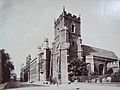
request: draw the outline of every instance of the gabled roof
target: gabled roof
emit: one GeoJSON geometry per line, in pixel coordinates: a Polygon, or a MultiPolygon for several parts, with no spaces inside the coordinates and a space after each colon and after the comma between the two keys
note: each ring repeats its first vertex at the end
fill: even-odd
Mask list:
{"type": "Polygon", "coordinates": [[[102,49],[98,48],[85,45],[80,46],[82,47],[83,53],[84,56],[88,55],[92,55],[96,56],[101,57],[112,59],[114,59],[118,60],[118,58],[114,52],[112,51],[102,49]]]}

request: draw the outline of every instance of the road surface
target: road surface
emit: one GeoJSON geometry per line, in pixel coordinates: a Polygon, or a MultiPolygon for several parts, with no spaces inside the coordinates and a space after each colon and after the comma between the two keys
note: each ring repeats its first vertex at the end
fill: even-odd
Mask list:
{"type": "Polygon", "coordinates": [[[75,84],[64,84],[56,86],[57,85],[52,85],[48,87],[39,86],[37,87],[34,86],[30,87],[22,87],[18,88],[6,89],[7,90],[120,90],[120,85],[116,86],[118,85],[106,84],[108,85],[102,84],[92,84],[86,83],[88,84],[84,83],[77,83],[75,84]]]}

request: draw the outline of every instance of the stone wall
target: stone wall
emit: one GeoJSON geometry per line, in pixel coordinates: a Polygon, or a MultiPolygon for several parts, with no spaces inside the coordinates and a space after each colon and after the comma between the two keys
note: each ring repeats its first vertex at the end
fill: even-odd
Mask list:
{"type": "Polygon", "coordinates": [[[79,44],[81,44],[80,42],[82,42],[80,41],[79,42],[78,44],[78,39],[79,37],[79,40],[81,40],[80,29],[80,17],[76,17],[76,16],[69,13],[66,13],[66,11],[63,11],[62,13],[56,21],[55,20],[54,27],[55,25],[54,30],[55,28],[54,33],[55,37],[54,38],[53,49],[52,53],[53,57],[52,56],[53,66],[53,78],[57,80],[59,82],[64,83],[62,82],[67,82],[68,80],[68,62],[69,64],[70,60],[77,59],[79,58],[78,57],[80,58],[79,59],[81,59],[81,51],[80,48],[81,49],[79,44]],[[78,51],[78,47],[79,45],[79,50],[78,51]],[[77,53],[79,52],[79,54],[77,53]],[[79,55],[80,55],[80,56],[77,56],[79,55]]]}

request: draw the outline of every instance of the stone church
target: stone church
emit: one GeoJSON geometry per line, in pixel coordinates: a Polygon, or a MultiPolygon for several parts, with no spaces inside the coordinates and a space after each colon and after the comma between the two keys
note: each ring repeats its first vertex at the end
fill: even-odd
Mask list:
{"type": "MultiPolygon", "coordinates": [[[[52,48],[49,48],[48,41],[48,40],[49,39],[45,38],[43,43],[41,47],[38,49],[40,50],[38,54],[35,57],[35,58],[27,60],[30,61],[22,68],[21,69],[21,78],[23,78],[23,80],[32,82],[41,81],[44,83],[46,83],[43,81],[51,81],[55,80],[55,82],[61,83],[65,83],[69,81],[70,81],[71,77],[74,78],[81,75],[75,75],[71,76],[71,70],[68,70],[71,68],[70,63],[76,60],[77,61],[83,61],[87,63],[87,66],[88,74],[91,75],[95,72],[99,75],[104,75],[106,71],[110,69],[111,67],[114,71],[114,72],[118,70],[119,67],[118,62],[118,58],[115,54],[114,52],[107,50],[96,48],[91,46],[85,45],[82,44],[81,33],[81,20],[80,16],[72,15],[71,13],[67,13],[64,8],[61,14],[58,18],[58,19],[54,21],[54,40],[52,44],[52,48]],[[25,77],[26,75],[27,77],[27,78],[25,77]]],[[[75,67],[76,67],[76,64],[72,66],[75,67]]],[[[73,70],[74,72],[74,68],[73,67],[73,70]]]]}
{"type": "Polygon", "coordinates": [[[97,48],[84,45],[82,45],[81,32],[81,20],[79,16],[78,17],[69,13],[66,12],[64,8],[62,13],[57,20],[54,21],[54,42],[51,44],[53,45],[52,50],[52,54],[51,65],[52,69],[51,71],[51,75],[53,79],[57,79],[55,80],[59,82],[57,83],[63,83],[69,81],[70,73],[70,72],[68,69],[70,65],[69,64],[71,60],[78,60],[86,62],[88,65],[87,67],[89,75],[90,75],[95,72],[99,75],[104,75],[107,70],[111,68],[113,68],[114,72],[117,71],[118,71],[119,66],[118,63],[118,58],[115,54],[114,52],[107,50],[97,48]]]}

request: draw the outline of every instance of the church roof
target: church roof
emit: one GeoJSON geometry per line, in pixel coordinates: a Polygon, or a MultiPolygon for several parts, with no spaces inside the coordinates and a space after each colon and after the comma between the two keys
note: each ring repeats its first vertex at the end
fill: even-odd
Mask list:
{"type": "Polygon", "coordinates": [[[82,47],[83,53],[84,56],[89,55],[91,55],[105,58],[114,59],[118,60],[118,58],[114,52],[112,51],[102,49],[98,48],[85,45],[80,46],[82,47]]]}

